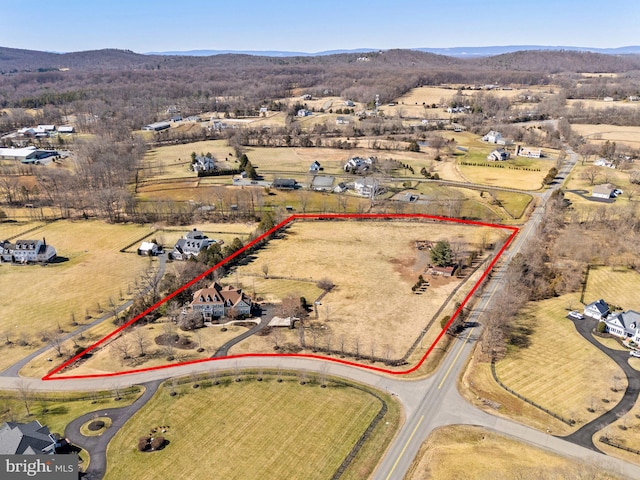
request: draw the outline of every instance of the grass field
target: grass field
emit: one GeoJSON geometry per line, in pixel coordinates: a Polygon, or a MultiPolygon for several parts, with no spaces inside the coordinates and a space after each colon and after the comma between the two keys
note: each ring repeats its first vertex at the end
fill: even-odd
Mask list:
{"type": "Polygon", "coordinates": [[[456,480],[464,478],[471,478],[479,480],[546,479],[574,479],[589,478],[593,480],[612,480],[620,478],[597,467],[580,463],[478,427],[458,425],[440,428],[434,431],[423,445],[405,479],[406,480],[456,480]]]}
{"type": "MultiPolygon", "coordinates": [[[[180,387],[178,396],[172,397],[162,387],[151,401],[124,426],[109,445],[107,479],[134,478],[156,478],[160,470],[170,479],[210,477],[214,471],[216,478],[251,480],[291,478],[320,479],[330,478],[380,409],[381,402],[368,393],[353,388],[331,385],[321,390],[317,384],[299,385],[295,378],[286,378],[281,384],[273,377],[267,377],[261,382],[248,380],[238,383],[226,379],[220,385],[194,390],[187,385],[180,387]],[[136,450],[137,440],[158,426],[168,426],[165,437],[171,443],[159,452],[141,453],[136,450]],[[207,448],[194,448],[199,445],[207,448]]],[[[397,428],[397,414],[388,416],[389,426],[382,422],[386,431],[376,453],[380,454],[397,428]]],[[[368,474],[376,464],[370,460],[363,467],[368,474]]],[[[365,478],[353,474],[350,478],[365,478]]]]}
{"type": "MultiPolygon", "coordinates": [[[[572,130],[583,136],[588,140],[595,143],[603,143],[607,140],[615,142],[619,145],[624,144],[628,145],[634,148],[640,147],[640,127],[635,126],[625,126],[602,124],[595,125],[587,124],[571,124],[572,130]]],[[[624,103],[617,102],[615,105],[624,105],[624,103]]],[[[627,104],[635,106],[638,109],[638,104],[627,104]]]]}
{"type": "Polygon", "coordinates": [[[565,318],[568,309],[578,306],[579,294],[569,294],[531,304],[518,315],[516,327],[525,335],[523,326],[533,331],[526,337],[531,344],[527,347],[509,347],[506,357],[496,364],[497,377],[507,386],[532,401],[566,418],[575,420],[576,424],[572,427],[562,423],[538,409],[527,404],[498,386],[491,376],[489,364],[473,360],[463,379],[464,386],[469,388],[466,397],[475,404],[483,406],[483,399],[494,401],[501,405],[497,412],[542,430],[550,429],[555,434],[567,434],[606,411],[621,398],[626,382],[623,372],[603,353],[584,340],[576,331],[571,321],[565,318]],[[612,391],[613,386],[617,388],[617,392],[612,391]]]}
{"type": "Polygon", "coordinates": [[[623,372],[603,353],[582,339],[571,322],[565,318],[569,300],[566,295],[532,304],[519,315],[516,325],[533,328],[533,332],[530,336],[531,344],[528,348],[513,348],[506,358],[495,365],[498,377],[506,385],[527,398],[566,418],[574,419],[578,424],[584,424],[605,412],[622,397],[622,391],[612,392],[611,387],[615,386],[619,390],[623,390],[626,385],[626,379],[623,372]],[[594,362],[600,366],[597,370],[592,368],[594,362]],[[594,408],[595,412],[589,412],[587,408],[594,408]]]}
{"type": "MultiPolygon", "coordinates": [[[[319,311],[319,320],[323,327],[318,345],[325,347],[330,343],[333,349],[340,350],[340,343],[345,342],[344,352],[354,352],[358,347],[361,353],[369,354],[372,348],[379,357],[390,346],[397,356],[408,348],[437,309],[460,280],[428,277],[431,284],[425,295],[417,295],[411,292],[411,287],[425,268],[427,261],[426,253],[415,251],[414,241],[421,239],[437,240],[446,239],[452,242],[467,242],[473,245],[480,244],[482,234],[496,242],[501,234],[495,230],[459,225],[394,222],[349,222],[300,222],[291,226],[283,239],[270,242],[268,246],[258,252],[258,258],[250,264],[238,268],[240,278],[247,274],[262,275],[262,266],[268,265],[270,276],[286,276],[319,280],[327,276],[337,287],[323,298],[319,311]]],[[[251,338],[251,348],[272,351],[272,344],[269,337],[251,338]]],[[[244,352],[247,347],[241,344],[231,352],[244,352]]],[[[292,287],[293,294],[299,287],[292,287]]],[[[314,301],[313,295],[306,300],[314,301]]]]}
{"type": "MultiPolygon", "coordinates": [[[[118,251],[149,232],[148,227],[137,225],[111,225],[97,221],[57,221],[25,234],[25,238],[46,238],[47,242],[55,247],[59,256],[67,260],[44,267],[36,265],[12,265],[4,264],[0,266],[0,282],[4,285],[10,285],[13,291],[21,293],[17,296],[4,295],[0,303],[0,332],[7,332],[15,343],[18,336],[25,336],[34,346],[38,344],[37,333],[61,327],[65,331],[71,331],[71,315],[74,314],[77,322],[84,323],[86,308],[94,317],[99,302],[102,307],[106,307],[110,298],[118,302],[122,295],[126,297],[128,289],[150,265],[150,260],[133,254],[126,254],[118,251]]],[[[3,354],[0,358],[0,368],[15,360],[3,354]]],[[[2,229],[4,224],[0,226],[0,237],[4,237],[2,229]]]]}
{"type": "Polygon", "coordinates": [[[623,268],[601,267],[592,267],[589,272],[588,280],[584,298],[585,304],[602,298],[608,303],[619,307],[625,310],[631,309],[636,310],[640,310],[640,297],[637,295],[640,290],[640,273],[631,269],[623,268]]]}

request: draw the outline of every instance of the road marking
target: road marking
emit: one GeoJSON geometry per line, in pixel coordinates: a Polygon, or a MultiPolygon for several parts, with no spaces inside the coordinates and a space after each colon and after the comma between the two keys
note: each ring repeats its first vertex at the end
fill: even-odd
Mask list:
{"type": "Polygon", "coordinates": [[[408,446],[411,441],[424,418],[424,415],[422,415],[414,429],[409,438],[405,444],[397,459],[393,465],[388,475],[385,480],[389,480],[391,477],[400,460],[404,454],[408,446]]]}
{"type": "Polygon", "coordinates": [[[474,329],[470,329],[468,334],[461,346],[458,353],[451,364],[438,387],[440,390],[452,369],[459,357],[463,350],[465,345],[469,339],[472,331],[474,329]]]}

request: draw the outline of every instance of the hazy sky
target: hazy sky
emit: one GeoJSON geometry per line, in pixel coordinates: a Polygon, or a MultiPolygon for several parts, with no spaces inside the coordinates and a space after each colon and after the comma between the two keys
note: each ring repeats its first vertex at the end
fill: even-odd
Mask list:
{"type": "Polygon", "coordinates": [[[441,47],[507,45],[558,45],[592,47],[614,47],[640,44],[640,3],[636,0],[422,0],[166,0],[55,0],[36,2],[21,0],[0,0],[0,46],[61,52],[108,48],[128,49],[139,52],[204,49],[227,50],[280,50],[310,52],[336,49],[441,47]]]}

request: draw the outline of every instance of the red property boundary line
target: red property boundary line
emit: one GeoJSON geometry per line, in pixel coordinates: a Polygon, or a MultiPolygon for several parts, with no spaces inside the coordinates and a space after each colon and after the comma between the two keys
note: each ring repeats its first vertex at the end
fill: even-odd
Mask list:
{"type": "Polygon", "coordinates": [[[45,375],[41,380],[58,380],[112,377],[172,368],[179,366],[227,359],[251,357],[289,357],[319,359],[393,375],[406,375],[420,368],[428,356],[433,350],[455,319],[466,305],[506,249],[511,243],[519,231],[519,227],[487,223],[462,219],[422,214],[294,214],[286,219],[186,284],[165,297],[132,319],[45,375]],[[116,372],[96,374],[53,376],[122,331],[140,319],[231,260],[288,224],[296,220],[355,219],[417,219],[415,218],[451,223],[480,226],[509,230],[512,232],[498,253],[493,259],[483,273],[481,277],[466,296],[442,330],[417,364],[407,370],[395,371],[384,368],[366,365],[341,359],[310,354],[289,354],[261,353],[230,355],[225,357],[207,358],[183,362],[116,372]]]}

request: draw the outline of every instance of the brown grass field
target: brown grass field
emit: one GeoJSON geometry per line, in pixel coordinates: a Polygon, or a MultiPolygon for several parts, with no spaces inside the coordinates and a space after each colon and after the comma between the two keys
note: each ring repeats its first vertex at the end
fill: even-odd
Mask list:
{"type": "Polygon", "coordinates": [[[584,298],[585,303],[589,303],[598,299],[602,298],[610,304],[618,306],[624,310],[632,309],[635,310],[640,310],[640,297],[637,295],[640,290],[640,274],[636,271],[625,268],[599,267],[592,267],[589,272],[588,280],[584,298]]]}
{"type": "MultiPolygon", "coordinates": [[[[37,238],[46,237],[47,242],[55,247],[59,256],[68,260],[43,267],[36,265],[14,265],[4,264],[0,266],[0,282],[21,293],[18,297],[4,296],[0,303],[0,309],[3,313],[0,319],[0,332],[7,332],[15,343],[22,335],[35,348],[40,342],[38,334],[43,331],[61,328],[67,332],[71,330],[71,315],[74,313],[77,323],[85,323],[86,309],[93,316],[99,315],[96,311],[98,302],[105,309],[110,298],[117,303],[122,295],[126,296],[129,286],[133,287],[134,282],[150,265],[150,260],[136,255],[118,252],[123,247],[148,233],[148,227],[137,225],[111,225],[97,221],[57,221],[27,233],[25,238],[37,238]]],[[[0,355],[0,368],[8,366],[17,357],[0,355]]],[[[3,344],[3,348],[17,352],[20,347],[8,347],[3,344]]],[[[0,237],[4,237],[2,229],[4,224],[0,226],[0,237]]],[[[155,259],[151,266],[157,265],[155,259]]]]}
{"type": "Polygon", "coordinates": [[[477,398],[494,400],[503,406],[497,412],[542,430],[551,429],[554,434],[569,433],[605,412],[621,398],[626,381],[623,372],[603,353],[582,339],[570,321],[565,318],[568,308],[578,305],[579,294],[568,294],[559,297],[530,304],[519,316],[516,324],[520,327],[528,327],[534,331],[528,336],[530,346],[519,348],[510,347],[506,357],[496,364],[497,377],[506,385],[527,398],[566,418],[575,419],[575,427],[569,427],[543,412],[528,405],[499,387],[492,379],[488,363],[473,362],[463,380],[473,394],[466,395],[477,404],[477,398]],[[598,364],[598,369],[591,368],[594,363],[598,364]],[[612,387],[617,387],[617,392],[612,392],[612,387]]]}
{"type": "Polygon", "coordinates": [[[531,480],[544,478],[549,479],[570,479],[589,478],[593,480],[612,480],[621,478],[614,474],[604,471],[599,467],[587,465],[572,460],[479,427],[457,425],[437,429],[429,437],[422,447],[404,480],[456,480],[464,478],[471,478],[479,480],[510,480],[514,479],[531,480]]]}
{"type": "MultiPolygon", "coordinates": [[[[269,265],[269,276],[287,276],[317,280],[328,277],[337,285],[323,300],[318,312],[318,321],[322,326],[318,346],[328,346],[339,351],[344,341],[344,351],[354,353],[357,347],[361,353],[370,354],[372,348],[380,357],[389,347],[395,355],[400,355],[410,346],[426,323],[460,280],[426,276],[431,283],[425,295],[412,294],[411,287],[423,271],[427,261],[425,252],[416,252],[413,242],[420,239],[438,240],[447,239],[452,242],[467,242],[477,246],[483,233],[496,242],[502,234],[494,230],[461,225],[390,222],[348,222],[299,222],[289,228],[284,239],[273,241],[258,253],[258,259],[248,265],[237,268],[242,283],[247,275],[262,275],[262,265],[269,265]]],[[[246,345],[236,346],[232,352],[257,351],[272,351],[271,339],[267,337],[253,337],[246,345]]],[[[259,296],[263,287],[268,291],[270,281],[265,279],[264,286],[256,283],[259,296]]],[[[292,288],[291,294],[301,291],[292,288]]]]}
{"type": "MultiPolygon", "coordinates": [[[[327,388],[321,389],[316,382],[301,387],[295,378],[285,377],[283,383],[277,383],[275,377],[268,376],[260,383],[246,376],[240,384],[224,378],[220,385],[208,387],[203,383],[201,389],[193,389],[186,385],[178,387],[178,396],[170,397],[167,388],[161,388],[154,398],[121,429],[109,446],[107,479],[134,478],[157,478],[158,470],[173,479],[208,477],[231,479],[273,479],[290,478],[325,479],[332,475],[380,409],[382,403],[366,391],[329,383],[327,388]],[[136,450],[137,440],[152,428],[167,426],[164,436],[170,442],[161,452],[141,453],[136,450]],[[207,448],[193,448],[204,444],[207,448]]],[[[390,410],[343,478],[364,478],[370,474],[397,428],[399,419],[398,406],[388,397],[384,397],[390,410]]]]}
{"type": "MultiPolygon", "coordinates": [[[[297,298],[304,296],[310,304],[323,292],[315,283],[322,278],[330,278],[337,286],[322,299],[317,318],[311,312],[306,335],[307,345],[333,349],[354,356],[356,352],[381,358],[398,358],[403,355],[447,296],[460,280],[426,276],[431,285],[423,296],[411,293],[411,287],[423,271],[428,260],[427,253],[416,251],[413,243],[416,239],[445,240],[472,245],[463,248],[477,248],[484,234],[487,242],[497,242],[504,234],[491,228],[431,223],[339,221],[335,222],[298,222],[288,228],[283,239],[273,240],[256,254],[256,258],[229,275],[222,283],[239,284],[245,291],[259,300],[276,303],[289,294],[297,298]],[[384,296],[379,293],[381,283],[385,283],[384,296]],[[263,266],[268,266],[268,278],[264,277],[263,266]],[[376,262],[368,261],[373,256],[376,262]]],[[[161,321],[135,330],[142,332],[146,340],[145,356],[140,359],[134,333],[128,333],[129,351],[133,359],[123,360],[123,351],[117,346],[124,341],[114,339],[73,370],[74,374],[100,373],[165,364],[169,352],[154,343],[154,338],[165,331],[161,321]]],[[[243,332],[247,327],[233,326],[223,333],[218,326],[191,332],[176,331],[206,350],[199,353],[194,349],[175,350],[173,363],[209,357],[225,342],[243,332]]],[[[276,338],[273,333],[266,336],[253,336],[232,348],[229,354],[273,352],[276,338]]],[[[51,366],[44,354],[22,370],[24,375],[43,375],[51,366]]],[[[86,333],[86,346],[112,331],[115,327],[108,321],[86,333]]],[[[296,348],[299,344],[298,331],[280,328],[281,337],[280,344],[283,348],[296,348]]],[[[461,301],[476,280],[474,276],[454,297],[442,315],[452,314],[454,301],[461,301]]],[[[424,348],[428,347],[440,331],[440,325],[437,321],[424,339],[424,348]]],[[[69,352],[73,345],[71,341],[64,347],[69,352]]]]}
{"type": "MultiPolygon", "coordinates": [[[[588,124],[572,124],[572,129],[577,133],[583,136],[588,140],[595,143],[603,143],[607,140],[615,142],[619,145],[624,144],[634,148],[640,147],[640,127],[611,125],[605,124],[594,125],[588,124]]],[[[636,104],[630,103],[615,102],[614,106],[626,105],[638,107],[636,104]]],[[[611,106],[610,102],[606,103],[611,106]]]]}

